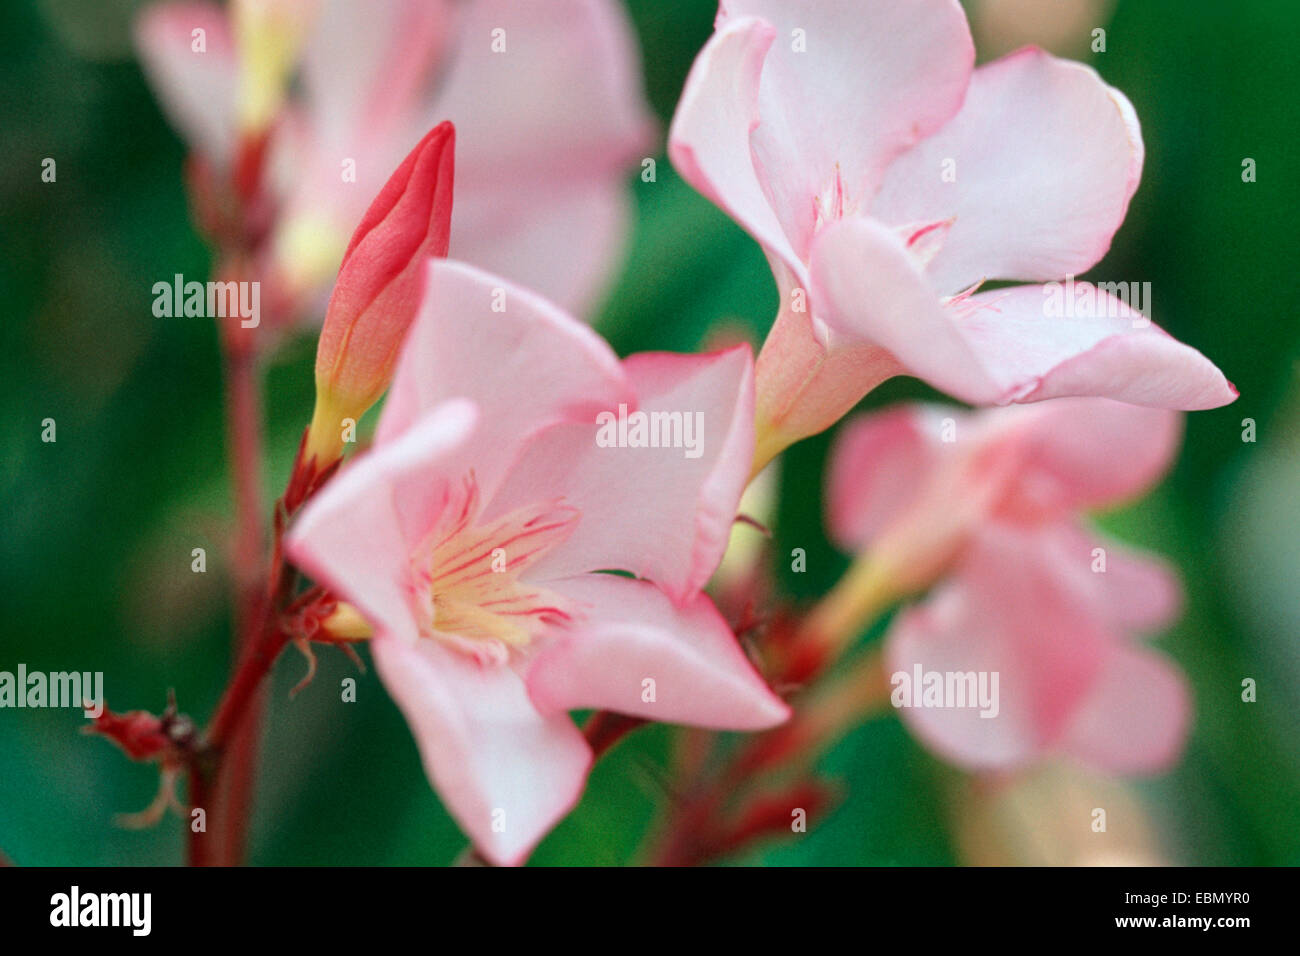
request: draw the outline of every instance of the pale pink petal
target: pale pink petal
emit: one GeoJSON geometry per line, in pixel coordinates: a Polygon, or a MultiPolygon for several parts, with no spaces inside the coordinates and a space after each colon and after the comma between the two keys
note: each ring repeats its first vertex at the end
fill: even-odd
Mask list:
{"type": "Polygon", "coordinates": [[[490,517],[541,500],[559,498],[582,515],[573,535],[540,560],[531,575],[539,580],[609,569],[630,571],[655,582],[677,601],[689,599],[705,584],[722,557],[754,454],[752,361],[747,345],[708,355],[641,354],[624,364],[638,399],[626,409],[628,426],[633,427],[633,415],[665,414],[662,447],[634,447],[618,444],[618,406],[606,408],[607,425],[593,416],[584,424],[560,425],[544,433],[526,451],[487,513],[490,517]],[[615,443],[613,447],[598,444],[606,438],[615,443]]]}
{"type": "Polygon", "coordinates": [[[432,522],[451,475],[458,482],[461,476],[445,467],[467,443],[477,417],[473,404],[460,400],[434,408],[396,440],[379,445],[340,472],[308,502],[285,538],[286,553],[295,565],[357,607],[379,632],[412,642],[420,632],[410,600],[410,554],[432,522]]]}
{"type": "Polygon", "coordinates": [[[763,65],[758,100],[758,125],[752,137],[755,166],[796,253],[805,258],[817,218],[812,199],[822,197],[824,217],[831,215],[826,200],[841,185],[845,204],[865,207],[878,187],[887,164],[903,150],[939,129],[960,108],[971,74],[975,54],[965,16],[956,0],[914,0],[864,3],[860,0],[723,0],[720,21],[724,31],[734,18],[759,17],[774,28],[774,38],[763,65]]]}
{"type": "Polygon", "coordinates": [[[931,748],[957,764],[977,768],[1009,767],[1024,764],[1055,745],[1091,689],[1115,639],[1094,616],[1086,595],[1077,586],[1075,567],[1062,564],[1073,559],[1034,533],[995,528],[982,531],[964,559],[959,575],[923,605],[904,612],[886,640],[886,665],[892,674],[912,674],[918,665],[925,671],[998,675],[997,716],[982,717],[980,707],[901,708],[900,715],[931,748]]]}
{"type": "Polygon", "coordinates": [[[526,442],[540,430],[561,421],[593,422],[598,411],[635,398],[614,353],[593,331],[532,292],[462,263],[432,258],[420,310],[407,339],[377,430],[376,442],[386,442],[406,430],[426,409],[452,397],[470,397],[480,410],[480,424],[472,450],[467,449],[462,467],[473,471],[481,493],[486,501],[526,442]]]}
{"type": "Polygon", "coordinates": [[[544,713],[579,709],[604,709],[657,721],[733,730],[758,730],[779,724],[789,716],[789,709],[764,683],[709,598],[701,594],[679,607],[651,583],[598,573],[554,582],[554,589],[580,604],[582,617],[567,629],[557,629],[539,655],[530,662],[527,675],[530,696],[544,713]]]}
{"type": "Polygon", "coordinates": [[[235,52],[225,11],[217,4],[185,0],[148,6],[136,21],[135,40],[145,72],[170,121],[193,149],[218,166],[231,163],[235,146],[235,101],[237,82],[235,52]],[[195,51],[195,30],[202,30],[205,52],[195,51]]]}
{"type": "Polygon", "coordinates": [[[947,125],[898,159],[888,170],[881,190],[870,207],[870,214],[892,225],[955,219],[941,250],[930,263],[927,272],[940,294],[954,294],[982,279],[1050,280],[1084,272],[1102,258],[1121,223],[1142,172],[1143,144],[1135,112],[1123,94],[1104,83],[1090,67],[1029,48],[975,70],[964,106],[947,125]]]}
{"type": "Polygon", "coordinates": [[[1155,555],[1131,550],[1103,538],[1099,543],[1107,549],[1107,569],[1103,577],[1106,587],[1103,605],[1117,628],[1144,635],[1156,635],[1176,621],[1182,611],[1183,593],[1178,574],[1167,562],[1155,555]]]}
{"type": "MultiPolygon", "coordinates": [[[[840,430],[831,449],[827,479],[827,527],[833,541],[845,552],[860,551],[890,523],[917,503],[934,469],[941,466],[938,423],[939,407],[909,405],[857,417],[840,430]]],[[[942,412],[963,419],[966,414],[956,409],[947,409],[942,412]]]]}
{"type": "MultiPolygon", "coordinates": [[[[347,0],[321,0],[302,57],[303,94],[319,150],[329,152],[328,166],[338,173],[340,158],[362,156],[375,138],[391,139],[406,131],[411,118],[434,79],[434,69],[446,58],[456,23],[456,4],[450,0],[369,0],[363,4],[347,0]]],[[[389,168],[369,171],[382,184],[423,130],[410,131],[414,134],[404,147],[395,144],[389,168]]]]}
{"type": "Polygon", "coordinates": [[[1136,550],[1069,519],[1064,519],[1043,528],[1039,533],[1054,540],[1054,548],[1067,555],[1081,587],[1090,591],[1090,602],[1096,615],[1108,621],[1118,633],[1154,636],[1172,624],[1181,613],[1183,594],[1177,572],[1163,559],[1155,555],[1136,550]]]}
{"type": "Polygon", "coordinates": [[[1023,286],[979,294],[942,306],[920,271],[916,260],[892,231],[871,220],[856,217],[831,225],[820,234],[812,256],[813,307],[832,326],[889,350],[908,372],[965,401],[977,404],[1024,402],[1074,395],[1107,397],[1132,404],[1191,410],[1221,406],[1235,399],[1236,392],[1215,366],[1200,353],[1170,337],[1117,298],[1094,288],[1095,302],[1088,316],[1052,314],[1053,290],[1046,286],[1023,286]]]}
{"type": "Polygon", "coordinates": [[[509,277],[523,287],[534,290],[578,317],[590,316],[607,284],[625,258],[631,211],[630,195],[621,182],[595,177],[566,180],[551,179],[528,189],[522,177],[512,180],[518,188],[507,190],[492,186],[457,183],[452,219],[451,256],[509,277]]]}
{"type": "Polygon", "coordinates": [[[426,771],[448,810],[485,858],[498,865],[517,865],[524,860],[538,841],[577,804],[592,762],[591,750],[566,713],[542,717],[530,702],[522,678],[507,666],[483,666],[432,639],[412,644],[378,637],[371,643],[378,674],[401,709],[417,741],[426,771]]]}
{"type": "Polygon", "coordinates": [[[1108,657],[1091,690],[1074,715],[1059,747],[1081,760],[1104,771],[1119,774],[1153,773],[1168,769],[1181,753],[1191,720],[1191,698],[1184,676],[1163,656],[1143,648],[1117,646],[1108,657]]]}
{"type": "Polygon", "coordinates": [[[1014,401],[1029,402],[1074,395],[1106,397],[1136,405],[1187,410],[1219,407],[1234,401],[1238,394],[1214,364],[1198,351],[1174,339],[1111,294],[1096,289],[1097,315],[1089,317],[1045,317],[1043,304],[1051,292],[1045,286],[1023,286],[974,295],[969,301],[974,311],[954,323],[1014,401]]]}
{"type": "Polygon", "coordinates": [[[905,610],[893,624],[887,638],[885,663],[900,718],[927,747],[951,763],[973,769],[993,769],[1019,766],[1032,761],[1044,745],[1044,734],[1037,717],[1037,688],[1033,672],[1011,643],[994,627],[977,619],[966,605],[967,595],[954,585],[947,585],[922,605],[905,610]],[[917,686],[914,677],[919,666],[923,678],[929,672],[998,675],[998,708],[995,717],[981,718],[979,708],[931,708],[914,706],[916,694],[923,693],[924,684],[917,686]],[[901,697],[905,684],[910,687],[911,699],[901,697]]]}
{"type": "Polygon", "coordinates": [[[668,153],[676,169],[696,189],[727,212],[758,241],[795,273],[798,284],[804,285],[804,269],[761,187],[752,159],[750,134],[759,122],[758,109],[759,82],[764,60],[776,34],[771,25],[757,19],[733,19],[722,25],[705,46],[692,67],[669,132],[668,153]]]}
{"type": "Polygon", "coordinates": [[[654,126],[641,91],[641,72],[635,36],[620,4],[609,0],[548,0],[544,3],[521,3],[516,0],[479,0],[466,6],[457,36],[455,55],[432,103],[426,104],[423,124],[449,119],[456,125],[458,145],[458,188],[544,188],[551,181],[603,176],[611,188],[619,188],[630,163],[649,149],[654,126]],[[504,43],[504,52],[493,52],[496,40],[504,43]]]}
{"type": "Polygon", "coordinates": [[[457,200],[453,212],[452,255],[505,276],[544,295],[579,316],[587,316],[623,258],[629,214],[628,174],[636,161],[654,152],[655,124],[641,90],[642,76],[634,33],[619,3],[602,0],[553,0],[544,4],[481,0],[464,8],[455,54],[434,98],[417,114],[423,123],[450,118],[458,130],[457,200]],[[497,42],[504,43],[504,52],[493,52],[497,42]]]}
{"type": "MultiPolygon", "coordinates": [[[[1027,471],[1031,471],[1036,501],[1061,512],[1094,510],[1122,504],[1149,491],[1165,475],[1178,450],[1183,430],[1183,415],[1166,409],[1145,407],[1096,398],[1066,398],[1038,404],[1020,435],[1026,447],[1027,471]]],[[[1009,419],[1022,412],[1010,409],[1000,414],[1009,419]]]]}

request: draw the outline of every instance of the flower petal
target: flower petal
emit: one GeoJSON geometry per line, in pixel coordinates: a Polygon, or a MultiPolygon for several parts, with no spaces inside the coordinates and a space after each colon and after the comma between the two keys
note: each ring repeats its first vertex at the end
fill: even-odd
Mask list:
{"type": "Polygon", "coordinates": [[[486,502],[526,442],[540,430],[561,421],[592,422],[599,410],[632,400],[633,392],[614,354],[590,328],[530,291],[461,263],[435,259],[430,261],[423,301],[402,353],[392,388],[376,431],[376,442],[386,442],[404,431],[428,408],[453,397],[469,397],[481,411],[472,455],[463,462],[465,472],[471,469],[486,502]]]}
{"type": "Polygon", "coordinates": [[[585,617],[554,636],[529,666],[527,677],[530,696],[544,712],[599,708],[657,721],[733,730],[754,730],[775,726],[788,718],[789,710],[759,676],[710,599],[701,594],[679,607],[654,585],[613,575],[596,574],[555,581],[554,589],[581,603],[585,617]]]}
{"type": "Polygon", "coordinates": [[[560,425],[544,433],[526,451],[486,513],[491,517],[535,501],[559,498],[582,513],[574,534],[540,560],[530,575],[538,581],[600,570],[622,569],[653,580],[678,602],[689,599],[705,584],[722,557],[754,454],[752,361],[747,345],[708,355],[641,354],[623,363],[639,400],[625,410],[626,442],[619,435],[619,411],[610,407],[584,424],[560,425]],[[653,435],[660,447],[636,444],[637,421],[647,443],[653,435]]]}
{"type": "Polygon", "coordinates": [[[233,159],[236,135],[235,101],[237,81],[235,51],[225,11],[215,4],[185,0],[147,7],[136,22],[135,39],[143,67],[170,121],[194,150],[218,165],[228,165],[233,159]],[[195,51],[195,30],[203,31],[204,51],[195,51]]]}
{"type": "Polygon", "coordinates": [[[641,92],[641,72],[635,36],[619,4],[603,0],[549,0],[543,4],[501,0],[479,0],[465,9],[455,57],[433,101],[426,106],[426,116],[453,120],[461,143],[459,159],[466,172],[460,184],[468,188],[500,188],[503,182],[521,181],[518,188],[543,188],[554,180],[602,176],[611,187],[618,188],[629,163],[649,148],[654,125],[641,92]]]}
{"type": "Polygon", "coordinates": [[[1077,710],[1061,743],[1061,748],[1098,769],[1117,774],[1153,773],[1167,769],[1180,755],[1191,720],[1191,697],[1184,676],[1164,656],[1144,648],[1117,647],[1108,657],[1089,695],[1077,710]]]}
{"type": "Polygon", "coordinates": [[[448,810],[483,855],[497,865],[521,864],[537,842],[577,804],[592,762],[591,750],[566,713],[543,717],[530,702],[522,678],[506,666],[483,666],[432,639],[411,644],[379,637],[371,643],[378,674],[401,709],[417,741],[427,774],[448,810]]]}
{"type": "Polygon", "coordinates": [[[1115,507],[1146,493],[1165,475],[1177,452],[1182,434],[1183,416],[1176,412],[1095,398],[1070,398],[1038,403],[1031,409],[1008,408],[989,415],[991,431],[1017,428],[1017,441],[1024,450],[1025,464],[1014,499],[1006,505],[1061,514],[1115,507]]]}
{"type": "Polygon", "coordinates": [[[1182,587],[1176,571],[1162,558],[1130,547],[1072,521],[1063,521],[1043,529],[1042,534],[1056,537],[1056,547],[1073,556],[1072,566],[1081,587],[1092,592],[1091,602],[1097,613],[1109,621],[1114,629],[1127,634],[1154,635],[1171,625],[1180,614],[1182,605],[1182,587]]]}
{"type": "Polygon", "coordinates": [[[955,219],[943,246],[926,269],[939,292],[952,295],[983,279],[1049,280],[1084,272],[1103,257],[1123,220],[1141,174],[1144,153],[1139,124],[1130,102],[1117,90],[1105,84],[1091,68],[1030,47],[976,69],[963,107],[947,125],[891,164],[870,214],[892,225],[955,219]],[[943,178],[950,169],[955,179],[943,178]]]}
{"type": "Polygon", "coordinates": [[[982,717],[980,707],[914,707],[900,710],[900,715],[928,745],[958,765],[979,768],[1011,767],[1027,763],[1057,744],[1075,712],[1088,695],[1116,638],[1100,624],[1076,583],[1077,565],[1064,564],[1075,559],[1056,548],[1052,539],[1007,528],[985,528],[970,548],[959,574],[922,605],[904,612],[886,640],[886,664],[892,673],[912,675],[918,666],[925,672],[998,675],[996,716],[982,717]]]}
{"type": "Polygon", "coordinates": [[[720,20],[724,29],[734,18],[757,17],[774,28],[775,38],[763,64],[757,104],[759,123],[752,136],[754,165],[795,252],[805,259],[817,219],[813,200],[841,186],[845,202],[865,204],[875,192],[889,162],[903,150],[939,129],[960,107],[971,76],[975,52],[964,13],[956,0],[872,0],[817,0],[798,4],[783,0],[724,0],[720,20]]]}
{"type": "Polygon", "coordinates": [[[382,183],[422,131],[446,116],[407,130],[439,62],[446,56],[449,43],[454,37],[456,5],[452,0],[375,0],[361,5],[349,0],[318,0],[319,8],[301,60],[304,97],[317,139],[316,148],[330,155],[325,165],[333,171],[337,182],[340,160],[364,154],[364,143],[378,139],[396,139],[389,169],[363,169],[382,183]],[[402,134],[412,133],[408,142],[402,134]]]}
{"type": "Polygon", "coordinates": [[[553,179],[529,189],[521,179],[512,179],[518,188],[503,191],[498,183],[490,186],[458,183],[453,218],[451,256],[511,278],[521,286],[533,290],[580,318],[590,315],[604,292],[606,283],[624,261],[631,214],[630,198],[620,178],[587,177],[569,181],[553,179]]]}
{"type": "Polygon", "coordinates": [[[1073,395],[1100,396],[1151,407],[1194,409],[1217,407],[1235,399],[1236,392],[1215,366],[1200,353],[1170,337],[1113,295],[1084,283],[1075,283],[1074,294],[1086,316],[1054,315],[1051,307],[1065,287],[1021,286],[961,298],[944,307],[918,270],[918,263],[892,231],[872,220],[856,217],[826,227],[815,244],[811,270],[814,309],[833,327],[886,348],[910,373],[963,400],[976,404],[1026,402],[1073,395]],[[1089,292],[1094,300],[1085,309],[1082,303],[1089,292]]]}
{"type": "MultiPolygon", "coordinates": [[[[892,521],[920,501],[922,489],[939,463],[938,427],[926,427],[930,416],[928,406],[902,406],[855,418],[839,431],[830,454],[827,481],[827,525],[831,538],[841,550],[852,553],[862,550],[892,521]]],[[[957,418],[965,418],[965,413],[955,408],[945,411],[957,418]]],[[[936,405],[934,417],[940,413],[936,405]]]]}
{"type": "Polygon", "coordinates": [[[803,284],[804,269],[760,184],[751,154],[750,133],[758,123],[759,80],[765,57],[776,35],[771,25],[758,19],[736,18],[722,25],[699,54],[690,72],[670,128],[667,152],[679,173],[702,194],[723,209],[767,249],[785,263],[803,284]]]}
{"type": "Polygon", "coordinates": [[[414,642],[420,632],[408,598],[409,555],[438,514],[449,473],[458,480],[460,476],[444,467],[466,443],[478,417],[472,402],[452,400],[432,410],[395,441],[379,445],[347,466],[308,502],[285,538],[286,555],[313,578],[356,606],[379,632],[414,642]]]}

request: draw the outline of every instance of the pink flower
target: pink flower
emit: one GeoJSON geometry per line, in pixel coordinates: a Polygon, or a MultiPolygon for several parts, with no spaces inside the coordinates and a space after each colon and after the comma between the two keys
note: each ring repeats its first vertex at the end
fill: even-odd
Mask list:
{"type": "Polygon", "coordinates": [[[350,236],[371,199],[423,133],[441,120],[452,119],[459,133],[460,169],[451,254],[503,273],[580,311],[590,306],[618,260],[629,211],[623,178],[649,141],[652,125],[641,94],[635,40],[618,5],[610,0],[552,0],[544,5],[485,0],[463,5],[449,0],[274,0],[233,6],[236,14],[249,21],[244,9],[287,8],[297,15],[272,21],[280,29],[267,31],[265,18],[237,32],[223,8],[198,0],[178,0],[147,8],[137,30],[141,59],[171,121],[210,165],[228,168],[236,162],[249,95],[280,104],[268,154],[270,184],[279,212],[264,266],[295,301],[324,298],[350,236]],[[298,95],[268,97],[267,88],[286,81],[295,66],[302,76],[298,95]],[[192,49],[195,29],[205,30],[206,53],[192,49]],[[268,61],[280,68],[249,68],[268,61]]]}
{"type": "Polygon", "coordinates": [[[1181,595],[1176,577],[1161,561],[1128,550],[1086,528],[1080,515],[1139,496],[1163,475],[1179,442],[1180,415],[1091,398],[1048,402],[1033,408],[974,413],[918,405],[859,418],[846,428],[834,449],[828,489],[828,527],[841,547],[895,558],[914,590],[948,574],[924,602],[901,613],[886,638],[886,667],[913,696],[900,715],[926,744],[956,764],[979,769],[1015,767],[1057,752],[1105,770],[1129,774],[1168,767],[1181,750],[1190,716],[1188,693],[1177,667],[1134,640],[1134,635],[1158,632],[1176,617],[1181,595]],[[997,674],[996,716],[983,717],[979,707],[923,706],[915,674],[997,674]]]}
{"type": "Polygon", "coordinates": [[[1123,219],[1142,172],[1143,148],[1138,122],[1129,101],[1088,68],[1029,48],[973,70],[974,46],[957,0],[827,0],[817,3],[723,0],[714,34],[694,64],[670,131],[669,153],[682,175],[762,242],[777,277],[783,305],[757,369],[760,454],[827,427],[881,380],[906,372],[972,404],[1027,402],[1068,395],[1105,396],[1136,404],[1187,409],[1214,407],[1232,401],[1236,392],[1204,356],[1168,336],[1108,292],[1079,283],[1080,309],[1060,301],[1060,288],[1028,285],[977,294],[983,280],[1046,281],[1080,274],[1101,260],[1123,219]]]}
{"type": "Polygon", "coordinates": [[[498,863],[516,863],[578,801],[593,755],[566,712],[594,707],[657,720],[733,729],[762,729],[785,720],[787,708],[763,683],[701,588],[719,563],[752,456],[752,362],[747,346],[704,356],[642,354],[620,362],[596,334],[538,296],[466,265],[432,259],[423,304],[406,345],[370,451],[346,468],[307,505],[286,541],[291,559],[362,612],[374,626],[373,651],[380,675],[410,722],[432,782],[479,850],[498,863]]]}

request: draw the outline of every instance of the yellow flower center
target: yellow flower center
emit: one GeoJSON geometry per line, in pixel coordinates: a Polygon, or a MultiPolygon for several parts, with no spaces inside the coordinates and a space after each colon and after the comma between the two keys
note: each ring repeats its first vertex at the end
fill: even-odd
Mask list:
{"type": "Polygon", "coordinates": [[[439,639],[483,661],[505,661],[512,650],[524,648],[543,628],[569,620],[572,614],[564,599],[550,590],[519,580],[524,571],[571,534],[578,518],[577,510],[554,502],[521,508],[484,523],[476,484],[471,476],[446,505],[436,524],[413,555],[412,566],[416,597],[420,604],[423,636],[439,639]]]}

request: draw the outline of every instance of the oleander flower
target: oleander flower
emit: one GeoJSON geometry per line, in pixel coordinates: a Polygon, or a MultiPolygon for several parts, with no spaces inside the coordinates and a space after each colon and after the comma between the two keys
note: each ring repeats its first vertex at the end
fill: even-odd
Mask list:
{"type": "Polygon", "coordinates": [[[1081,307],[1061,302],[1060,286],[1024,285],[978,293],[985,280],[1036,282],[1069,279],[1099,262],[1124,218],[1140,177],[1145,152],[1131,103],[1089,68],[1030,47],[973,70],[974,51],[964,14],[955,0],[722,0],[715,30],[690,72],[669,136],[669,154],[682,175],[762,243],[776,276],[782,305],[757,367],[759,465],[791,442],[828,427],[880,382],[899,373],[913,375],[972,404],[1026,402],[1071,395],[1103,396],[1141,405],[1197,410],[1227,404],[1237,395],[1212,362],[1149,323],[1148,304],[1084,283],[1072,285],[1081,307]]]}
{"type": "Polygon", "coordinates": [[[611,0],[552,0],[544,5],[482,0],[462,4],[446,0],[239,0],[226,8],[200,0],[175,0],[148,7],[138,23],[137,43],[144,67],[171,121],[208,166],[230,169],[246,137],[267,133],[266,164],[277,213],[261,264],[278,298],[299,308],[325,299],[347,243],[369,202],[425,130],[446,118],[456,123],[461,158],[451,254],[539,289],[579,313],[591,306],[620,256],[629,206],[623,177],[649,143],[652,124],[641,93],[636,44],[619,5],[611,0]],[[195,50],[194,30],[204,30],[203,52],[195,50]]]}
{"type": "Polygon", "coordinates": [[[952,762],[978,769],[1017,767],[1051,754],[1063,754],[1112,773],[1138,773],[1166,768],[1181,750],[1191,715],[1187,688],[1178,668],[1135,638],[1160,631],[1176,617],[1181,593],[1176,577],[1161,560],[1128,549],[1086,527],[1083,515],[1139,496],[1162,476],[1176,451],[1181,429],[1178,413],[1097,399],[1063,399],[1034,406],[970,413],[930,406],[910,406],[863,417],[847,424],[834,449],[828,485],[828,528],[841,548],[880,556],[914,592],[939,582],[923,602],[902,612],[885,637],[886,671],[892,674],[997,674],[999,699],[991,717],[972,707],[905,705],[899,714],[926,744],[952,762]]]}
{"type": "Polygon", "coordinates": [[[431,259],[422,306],[404,349],[371,449],[348,466],[308,503],[286,539],[290,559],[367,617],[374,629],[373,653],[381,677],[408,719],[433,785],[480,851],[496,863],[516,863],[578,801],[593,755],[567,711],[591,707],[656,720],[732,729],[766,728],[784,720],[788,710],[760,679],[702,588],[721,558],[749,470],[752,448],[752,362],[747,345],[708,355],[641,354],[620,362],[596,334],[535,294],[462,263],[431,259]]]}

